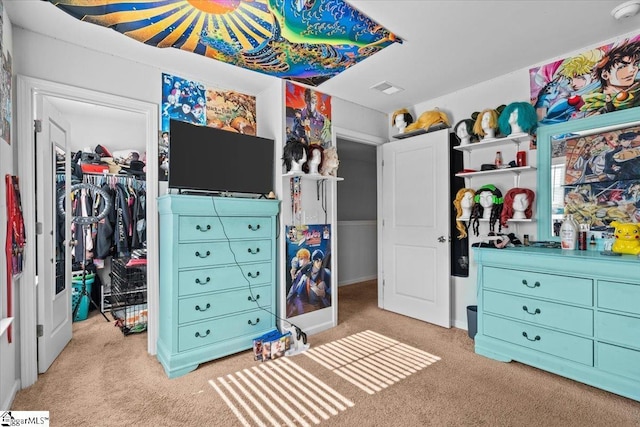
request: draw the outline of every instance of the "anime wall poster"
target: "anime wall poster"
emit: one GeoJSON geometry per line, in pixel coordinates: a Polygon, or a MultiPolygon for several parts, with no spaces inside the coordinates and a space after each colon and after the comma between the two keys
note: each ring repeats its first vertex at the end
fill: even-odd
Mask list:
{"type": "Polygon", "coordinates": [[[329,307],[332,303],[331,264],[331,225],[326,223],[321,225],[309,225],[287,226],[286,231],[287,240],[286,249],[286,289],[286,319],[303,314],[329,307]]]}
{"type": "Polygon", "coordinates": [[[161,109],[162,131],[170,132],[169,125],[170,119],[182,121],[198,125],[206,125],[206,91],[205,87],[202,83],[163,73],[162,76],[162,105],[161,109]]]}
{"type": "Polygon", "coordinates": [[[552,124],[599,114],[640,106],[640,78],[638,74],[640,57],[640,34],[631,38],[583,52],[575,56],[530,69],[530,89],[531,103],[535,108],[541,125],[552,124]]]}
{"type": "Polygon", "coordinates": [[[640,126],[633,126],[590,135],[581,136],[567,139],[565,145],[565,214],[573,214],[577,221],[592,226],[607,226],[613,221],[640,223],[640,126]]]}
{"type": "Polygon", "coordinates": [[[286,130],[285,141],[291,138],[295,138],[308,145],[318,144],[324,148],[329,148],[332,144],[331,111],[331,97],[309,88],[298,85],[287,81],[285,102],[286,106],[286,122],[285,126],[286,130]]]}

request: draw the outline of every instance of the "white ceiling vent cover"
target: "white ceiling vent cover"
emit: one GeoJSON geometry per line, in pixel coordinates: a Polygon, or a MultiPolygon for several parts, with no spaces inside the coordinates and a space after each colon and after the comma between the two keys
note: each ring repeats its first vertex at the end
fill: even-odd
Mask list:
{"type": "Polygon", "coordinates": [[[405,89],[403,89],[398,87],[386,81],[383,81],[371,87],[371,89],[374,89],[382,92],[388,95],[390,95],[401,91],[405,89]]]}

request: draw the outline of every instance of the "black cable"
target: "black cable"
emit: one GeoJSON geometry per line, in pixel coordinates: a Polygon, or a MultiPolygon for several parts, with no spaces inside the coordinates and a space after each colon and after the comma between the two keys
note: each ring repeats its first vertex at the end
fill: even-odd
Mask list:
{"type": "MultiPolygon", "coordinates": [[[[306,344],[306,335],[301,328],[296,325],[292,322],[279,316],[266,308],[260,305],[258,301],[254,296],[253,291],[250,280],[243,274],[243,277],[246,281],[248,285],[249,290],[252,301],[262,310],[273,316],[276,319],[285,322],[289,324],[296,329],[297,339],[299,339],[302,337],[304,343],[306,344]]],[[[230,239],[227,233],[223,222],[217,210],[214,196],[211,196],[212,203],[215,215],[220,219],[221,228],[228,244],[229,249],[233,257],[235,265],[239,268],[242,273],[242,268],[238,262],[235,253],[232,248],[230,239]]],[[[278,223],[278,215],[276,215],[276,220],[278,223]]]]}

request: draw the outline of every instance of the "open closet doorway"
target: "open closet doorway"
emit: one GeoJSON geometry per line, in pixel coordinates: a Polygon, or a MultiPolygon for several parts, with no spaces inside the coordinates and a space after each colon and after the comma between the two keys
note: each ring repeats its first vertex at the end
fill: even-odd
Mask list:
{"type": "MultiPolygon", "coordinates": [[[[158,105],[18,75],[17,103],[18,135],[18,156],[21,180],[24,191],[23,202],[27,235],[36,236],[36,231],[47,233],[46,222],[36,225],[36,208],[40,209],[37,193],[38,174],[45,173],[38,169],[36,143],[39,133],[34,131],[34,124],[42,110],[38,106],[46,102],[54,106],[69,125],[70,130],[67,136],[67,152],[89,149],[94,152],[97,145],[103,145],[111,151],[134,149],[146,154],[150,167],[146,169],[145,189],[146,193],[147,289],[148,325],[147,333],[148,353],[154,354],[157,335],[158,280],[157,275],[158,244],[156,199],[158,191],[157,187],[158,129],[158,105]],[[125,146],[121,147],[113,141],[118,141],[125,146]],[[146,185],[149,181],[154,185],[146,185]]],[[[42,286],[56,286],[57,279],[39,268],[36,272],[35,259],[56,259],[50,248],[36,247],[35,242],[27,248],[25,257],[27,261],[23,279],[29,285],[22,288],[20,299],[20,337],[22,358],[21,379],[23,387],[29,386],[37,380],[38,368],[38,344],[40,340],[36,335],[36,325],[41,330],[52,332],[56,325],[41,325],[40,321],[51,322],[38,316],[38,306],[52,302],[42,299],[42,293],[36,288],[42,286]],[[29,286],[32,280],[37,286],[29,286]]],[[[51,215],[49,225],[55,223],[54,212],[47,204],[45,215],[51,215]]],[[[63,277],[67,288],[71,289],[71,277],[63,277]]],[[[70,290],[63,295],[52,299],[70,299],[70,290]]],[[[99,307],[104,308],[103,300],[96,300],[99,307]]],[[[101,177],[92,178],[97,184],[101,177]]],[[[70,176],[65,169],[65,179],[70,176]]],[[[55,152],[49,157],[55,160],[55,152]]],[[[70,167],[69,162],[65,160],[66,167],[70,167]]],[[[57,176],[51,176],[51,180],[56,180],[57,176]]],[[[51,361],[58,355],[53,354],[51,361]]]]}
{"type": "Polygon", "coordinates": [[[377,239],[377,195],[378,191],[377,178],[377,163],[376,158],[377,148],[374,141],[356,141],[348,137],[341,136],[339,132],[336,139],[340,163],[337,174],[345,179],[337,184],[337,207],[339,286],[375,280],[378,272],[377,239]]]}

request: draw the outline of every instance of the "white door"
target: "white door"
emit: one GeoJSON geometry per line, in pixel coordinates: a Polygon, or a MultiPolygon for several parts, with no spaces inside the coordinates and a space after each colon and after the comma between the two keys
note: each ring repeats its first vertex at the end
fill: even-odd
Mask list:
{"type": "MultiPolygon", "coordinates": [[[[45,372],[72,338],[71,277],[70,231],[71,223],[71,215],[62,215],[58,212],[57,187],[58,178],[56,148],[66,155],[64,165],[64,182],[70,182],[70,174],[69,125],[46,97],[38,96],[36,101],[37,115],[41,123],[41,131],[36,134],[36,197],[37,203],[36,220],[41,226],[42,230],[37,236],[37,321],[39,326],[38,349],[38,373],[45,372]],[[64,221],[63,227],[58,226],[57,219],[64,221]],[[60,241],[63,237],[59,233],[64,233],[64,241],[60,241]]],[[[65,197],[65,212],[70,212],[70,204],[69,197],[65,197]]]]}
{"type": "Polygon", "coordinates": [[[442,130],[384,144],[382,148],[382,208],[383,216],[382,237],[383,291],[382,308],[445,327],[450,327],[450,278],[449,207],[451,203],[449,195],[449,130],[442,130]]]}

